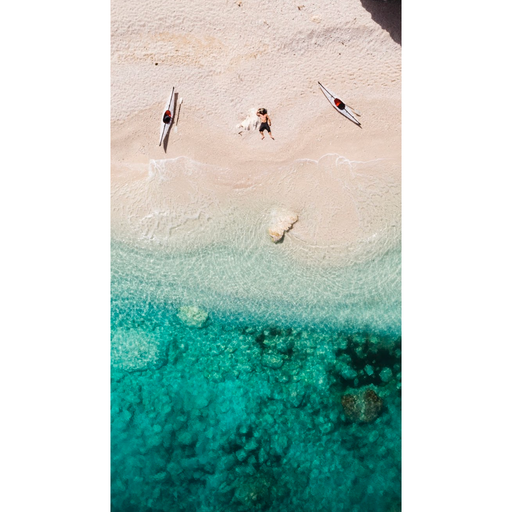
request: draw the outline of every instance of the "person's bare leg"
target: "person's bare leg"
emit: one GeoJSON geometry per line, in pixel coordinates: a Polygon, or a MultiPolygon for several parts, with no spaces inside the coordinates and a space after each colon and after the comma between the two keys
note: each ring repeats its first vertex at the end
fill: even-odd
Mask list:
{"type": "Polygon", "coordinates": [[[273,137],[271,132],[269,132],[270,139],[271,137],[274,141],[275,140],[274,137],[273,137]]]}
{"type": "Polygon", "coordinates": [[[265,138],[264,133],[263,131],[260,132],[261,136],[261,140],[263,140],[265,138]]]}

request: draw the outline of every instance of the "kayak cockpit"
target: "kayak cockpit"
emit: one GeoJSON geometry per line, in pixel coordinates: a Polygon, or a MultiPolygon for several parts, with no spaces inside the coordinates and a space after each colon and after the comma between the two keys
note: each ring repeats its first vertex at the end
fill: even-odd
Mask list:
{"type": "Polygon", "coordinates": [[[163,118],[163,122],[166,124],[170,124],[170,123],[172,119],[172,115],[170,111],[168,109],[164,114],[163,118]]]}
{"type": "Polygon", "coordinates": [[[336,98],[335,98],[334,102],[337,108],[341,110],[345,109],[345,105],[340,99],[336,98]]]}

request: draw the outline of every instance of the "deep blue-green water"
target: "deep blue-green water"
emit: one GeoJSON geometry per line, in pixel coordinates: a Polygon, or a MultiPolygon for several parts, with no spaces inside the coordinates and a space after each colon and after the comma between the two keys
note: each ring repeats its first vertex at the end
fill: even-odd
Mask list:
{"type": "Polygon", "coordinates": [[[112,505],[113,512],[178,511],[312,511],[391,512],[400,510],[401,481],[400,400],[401,367],[399,251],[388,251],[377,258],[351,266],[307,267],[281,260],[271,243],[249,261],[233,247],[211,247],[186,253],[135,248],[124,242],[112,243],[112,429],[111,433],[112,505]],[[280,283],[261,284],[261,268],[266,268],[268,261],[282,269],[280,283]]]}

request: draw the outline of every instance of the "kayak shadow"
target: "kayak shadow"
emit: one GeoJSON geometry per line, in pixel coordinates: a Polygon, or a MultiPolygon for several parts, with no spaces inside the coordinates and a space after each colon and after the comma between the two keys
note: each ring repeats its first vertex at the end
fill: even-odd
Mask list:
{"type": "Polygon", "coordinates": [[[172,125],[171,123],[171,128],[170,126],[169,130],[165,136],[163,141],[162,143],[164,151],[165,154],[167,151],[168,142],[170,133],[171,131],[172,125]]]}
{"type": "Polygon", "coordinates": [[[373,20],[389,33],[392,39],[401,46],[401,0],[361,0],[362,6],[370,13],[373,20]]]}
{"type": "MultiPolygon", "coordinates": [[[[177,122],[175,124],[175,120],[177,120],[177,116],[175,116],[172,120],[168,131],[164,138],[163,143],[162,141],[164,152],[165,153],[166,153],[168,144],[169,137],[172,130],[172,128],[177,122]]],[[[174,92],[173,105],[173,112],[176,112],[176,105],[178,96],[178,92],[174,92]]]]}

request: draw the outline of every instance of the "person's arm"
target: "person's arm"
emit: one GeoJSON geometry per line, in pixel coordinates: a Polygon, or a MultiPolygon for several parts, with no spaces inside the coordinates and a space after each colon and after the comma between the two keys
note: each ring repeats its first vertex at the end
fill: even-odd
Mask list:
{"type": "Polygon", "coordinates": [[[267,116],[267,120],[270,127],[271,125],[271,120],[269,116],[267,116]]]}

